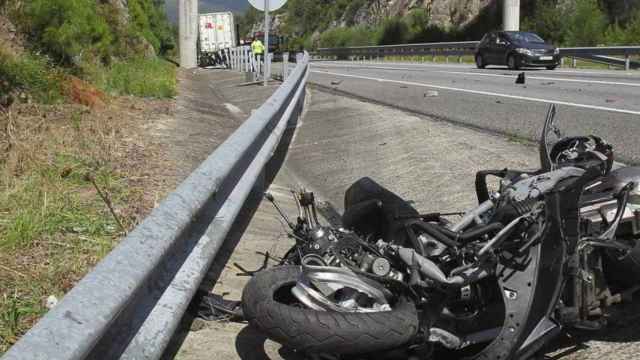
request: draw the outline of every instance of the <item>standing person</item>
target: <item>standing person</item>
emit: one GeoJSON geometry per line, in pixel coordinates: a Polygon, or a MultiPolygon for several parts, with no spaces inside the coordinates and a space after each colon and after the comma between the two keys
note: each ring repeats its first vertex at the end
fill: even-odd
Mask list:
{"type": "MultiPolygon", "coordinates": [[[[256,36],[253,41],[251,45],[251,48],[253,56],[255,60],[255,64],[259,63],[258,62],[258,56],[264,57],[265,48],[263,43],[256,36]]],[[[253,70],[256,71],[256,69],[253,70]]]]}

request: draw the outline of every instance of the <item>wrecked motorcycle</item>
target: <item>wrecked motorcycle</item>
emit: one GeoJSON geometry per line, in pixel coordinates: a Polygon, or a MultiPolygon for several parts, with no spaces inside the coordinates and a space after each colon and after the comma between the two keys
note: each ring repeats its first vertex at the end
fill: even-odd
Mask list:
{"type": "Polygon", "coordinates": [[[396,350],[429,358],[439,354],[471,359],[525,359],[535,354],[564,327],[593,330],[605,327],[607,307],[628,300],[640,283],[640,168],[628,167],[613,170],[613,148],[596,136],[562,137],[555,123],[556,108],[551,106],[547,115],[540,142],[541,168],[536,171],[500,170],[479,171],[476,176],[476,191],[480,206],[460,214],[419,213],[406,201],[368,178],[360,179],[347,190],[341,227],[324,226],[318,221],[314,194],[302,191],[295,196],[300,212],[295,224],[286,219],[296,243],[283,258],[281,265],[256,273],[244,289],[242,303],[245,318],[268,337],[290,348],[304,353],[353,354],[370,354],[396,350]],[[497,179],[490,192],[489,177],[497,179]]]}

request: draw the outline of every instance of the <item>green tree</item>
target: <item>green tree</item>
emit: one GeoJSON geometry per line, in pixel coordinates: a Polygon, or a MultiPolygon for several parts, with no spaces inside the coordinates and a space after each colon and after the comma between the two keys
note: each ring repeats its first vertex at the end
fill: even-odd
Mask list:
{"type": "Polygon", "coordinates": [[[555,1],[551,0],[546,0],[536,4],[533,15],[524,19],[522,26],[523,30],[535,32],[544,38],[545,40],[555,44],[564,44],[569,25],[567,19],[569,15],[566,7],[558,7],[555,1]]]}
{"type": "Polygon", "coordinates": [[[632,45],[640,43],[640,9],[637,9],[632,15],[625,27],[625,35],[624,39],[625,43],[624,45],[632,45]]]}
{"type": "Polygon", "coordinates": [[[566,35],[566,44],[570,46],[594,46],[600,44],[603,39],[608,23],[608,19],[600,7],[597,0],[577,0],[573,12],[568,19],[568,27],[566,35]]]}
{"type": "Polygon", "coordinates": [[[128,0],[128,6],[131,19],[131,25],[133,29],[138,35],[143,37],[152,44],[157,53],[164,53],[176,46],[171,30],[165,14],[163,1],[155,0],[128,0]]]}
{"type": "Polygon", "coordinates": [[[96,2],[92,0],[31,0],[25,4],[24,15],[20,20],[21,24],[35,44],[50,54],[59,62],[70,64],[78,64],[89,59],[103,59],[109,55],[109,48],[112,41],[112,35],[105,19],[98,16],[96,2]]]}

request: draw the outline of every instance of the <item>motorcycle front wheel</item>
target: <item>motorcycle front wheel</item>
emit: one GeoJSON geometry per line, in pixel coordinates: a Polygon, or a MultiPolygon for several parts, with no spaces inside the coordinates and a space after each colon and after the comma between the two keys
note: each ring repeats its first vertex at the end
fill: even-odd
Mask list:
{"type": "Polygon", "coordinates": [[[364,354],[395,348],[408,343],[415,338],[419,325],[416,307],[411,301],[401,298],[394,305],[390,311],[367,313],[354,313],[311,310],[300,304],[291,292],[302,270],[297,266],[279,266],[256,274],[245,287],[242,298],[244,316],[250,323],[271,339],[292,349],[308,353],[353,354],[364,354]]]}

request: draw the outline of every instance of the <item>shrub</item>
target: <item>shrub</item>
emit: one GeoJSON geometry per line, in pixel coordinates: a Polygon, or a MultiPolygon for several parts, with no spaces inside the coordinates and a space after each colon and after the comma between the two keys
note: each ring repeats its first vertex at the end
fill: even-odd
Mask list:
{"type": "Polygon", "coordinates": [[[412,43],[437,42],[442,42],[451,41],[456,36],[451,31],[447,31],[440,27],[436,25],[429,25],[418,33],[412,34],[410,41],[412,43]]]}
{"type": "Polygon", "coordinates": [[[382,26],[379,30],[378,37],[378,44],[382,45],[386,45],[401,44],[406,43],[409,38],[409,28],[406,23],[397,17],[387,18],[383,23],[382,26]]]}
{"type": "Polygon", "coordinates": [[[425,9],[417,9],[412,11],[406,16],[404,21],[407,23],[410,38],[410,42],[414,42],[412,39],[422,34],[424,34],[429,27],[429,12],[425,9]]]}
{"type": "Polygon", "coordinates": [[[51,67],[45,57],[27,54],[19,58],[4,52],[0,48],[0,93],[6,93],[16,90],[22,90],[30,93],[36,101],[44,103],[53,103],[61,101],[63,99],[61,86],[62,74],[51,67]]]}
{"type": "Polygon", "coordinates": [[[319,45],[321,47],[338,47],[361,46],[373,45],[376,44],[376,32],[375,30],[365,26],[358,26],[354,27],[346,27],[336,28],[326,31],[320,36],[319,45]]]}

